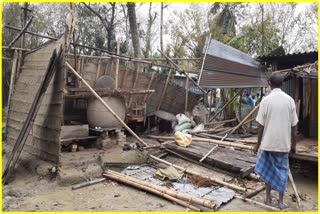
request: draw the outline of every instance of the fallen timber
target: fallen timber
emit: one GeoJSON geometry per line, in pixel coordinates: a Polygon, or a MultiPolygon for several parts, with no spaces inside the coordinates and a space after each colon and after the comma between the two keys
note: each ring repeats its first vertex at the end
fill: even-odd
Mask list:
{"type": "MultiPolygon", "coordinates": [[[[251,144],[255,144],[258,142],[255,140],[248,140],[244,139],[230,138],[226,138],[223,140],[228,141],[235,142],[244,143],[251,144]]],[[[223,139],[223,136],[216,135],[210,134],[203,133],[199,134],[196,134],[196,136],[204,137],[208,137],[220,140],[223,139]]]]}
{"type": "Polygon", "coordinates": [[[175,152],[186,156],[201,163],[205,163],[207,165],[213,166],[232,173],[234,177],[240,177],[242,178],[247,176],[254,171],[254,167],[256,163],[256,156],[247,152],[239,150],[235,150],[225,147],[215,145],[215,148],[212,154],[207,155],[205,159],[204,157],[212,147],[212,144],[203,142],[194,142],[187,147],[182,147],[178,145],[173,142],[167,142],[161,145],[163,148],[167,148],[175,152]],[[203,159],[202,162],[198,160],[203,159]]]}
{"type": "MultiPolygon", "coordinates": [[[[202,138],[192,138],[192,141],[204,142],[213,143],[218,145],[225,146],[233,147],[243,149],[253,150],[254,147],[252,146],[245,145],[237,143],[222,141],[212,139],[202,138]]],[[[160,136],[148,135],[148,137],[152,139],[169,140],[175,140],[175,138],[174,137],[166,136],[160,136]]]]}
{"type": "Polygon", "coordinates": [[[113,176],[113,178],[117,177],[118,178],[122,178],[128,181],[131,181],[155,190],[179,199],[188,201],[189,202],[212,209],[214,209],[216,205],[215,204],[215,203],[210,200],[196,197],[193,196],[188,194],[179,192],[169,189],[166,187],[161,186],[144,181],[136,178],[119,173],[114,171],[108,170],[102,175],[109,177],[113,176]]]}
{"type": "Polygon", "coordinates": [[[179,166],[171,163],[169,162],[152,155],[149,155],[150,158],[154,160],[169,166],[171,166],[188,174],[198,176],[207,180],[209,180],[217,184],[219,184],[223,186],[227,187],[236,191],[240,191],[245,192],[248,190],[246,188],[242,187],[232,184],[228,183],[224,181],[207,176],[205,176],[199,173],[192,171],[194,170],[189,170],[185,168],[179,166]]]}
{"type": "Polygon", "coordinates": [[[147,147],[149,146],[132,130],[127,125],[110,107],[109,106],[94,90],[78,73],[78,72],[74,70],[74,69],[71,65],[66,62],[65,64],[67,65],[67,66],[78,79],[84,83],[84,84],[93,94],[102,104],[122,125],[135,137],[138,141],[147,147]]]}

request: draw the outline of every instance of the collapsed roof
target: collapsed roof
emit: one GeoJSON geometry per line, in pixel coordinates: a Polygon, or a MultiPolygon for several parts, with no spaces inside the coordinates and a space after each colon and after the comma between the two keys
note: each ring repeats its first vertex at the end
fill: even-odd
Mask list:
{"type": "Polygon", "coordinates": [[[267,86],[267,78],[265,74],[261,71],[259,62],[250,56],[236,49],[215,40],[211,39],[209,43],[208,48],[207,54],[205,54],[205,47],[203,53],[205,58],[203,70],[200,75],[199,82],[199,86],[206,88],[235,88],[258,87],[263,87],[267,86]]]}

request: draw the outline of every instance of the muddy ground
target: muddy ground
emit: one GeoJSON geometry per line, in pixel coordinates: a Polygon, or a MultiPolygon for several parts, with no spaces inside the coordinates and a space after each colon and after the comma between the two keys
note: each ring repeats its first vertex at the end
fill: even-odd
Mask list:
{"type": "MultiPolygon", "coordinates": [[[[52,166],[46,162],[41,161],[33,156],[27,154],[23,154],[15,171],[13,178],[8,184],[3,186],[3,199],[2,210],[7,211],[49,211],[53,210],[66,211],[160,211],[184,211],[187,209],[169,201],[145,192],[108,180],[105,182],[87,187],[77,190],[71,190],[71,184],[62,186],[59,182],[56,175],[48,171],[52,166]]],[[[309,211],[318,209],[317,164],[312,164],[309,162],[291,161],[291,167],[297,187],[304,199],[302,202],[304,209],[309,211]]],[[[230,176],[204,168],[171,156],[167,156],[166,159],[180,165],[204,174],[228,181],[237,182],[254,182],[245,180],[239,181],[235,181],[230,176]]],[[[268,211],[257,205],[250,204],[234,198],[233,200],[219,208],[219,211],[268,211]]],[[[289,184],[285,197],[285,201],[290,207],[288,210],[292,211],[297,210],[297,205],[292,199],[293,190],[289,184]]],[[[10,149],[4,142],[3,151],[3,165],[6,162],[10,149]]],[[[265,191],[252,198],[257,201],[264,202],[265,191]]],[[[273,191],[273,197],[278,196],[273,191]]]]}

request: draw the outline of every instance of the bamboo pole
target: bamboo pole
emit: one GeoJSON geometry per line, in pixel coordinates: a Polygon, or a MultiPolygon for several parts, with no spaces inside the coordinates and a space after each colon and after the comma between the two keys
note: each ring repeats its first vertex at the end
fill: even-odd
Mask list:
{"type": "MultiPolygon", "coordinates": [[[[226,141],[237,142],[242,143],[255,144],[258,142],[255,140],[247,140],[243,139],[231,138],[225,138],[226,141]]],[[[220,136],[211,134],[201,133],[202,134],[198,136],[200,136],[209,137],[217,139],[221,139],[220,140],[224,137],[222,136],[220,136]]]]}
{"type": "Polygon", "coordinates": [[[75,190],[85,187],[96,184],[100,183],[107,180],[105,179],[107,178],[100,178],[93,180],[84,182],[79,184],[77,184],[73,186],[72,185],[72,190],[75,190]]]}
{"type": "MultiPolygon", "coordinates": [[[[139,75],[140,65],[137,65],[136,73],[132,88],[133,90],[136,86],[136,85],[139,75]]],[[[130,107],[132,102],[132,98],[130,95],[129,100],[128,106],[130,107]]]]}
{"type": "Polygon", "coordinates": [[[289,168],[289,172],[288,174],[290,182],[294,191],[296,197],[296,201],[298,206],[298,208],[301,212],[303,210],[302,207],[299,194],[296,187],[295,183],[293,179],[293,177],[291,173],[291,171],[289,168]]]}
{"type": "Polygon", "coordinates": [[[186,84],[185,88],[186,92],[185,97],[185,111],[186,113],[188,108],[188,104],[189,90],[189,78],[186,78],[186,83],[184,84],[186,84]]]}
{"type": "MultiPolygon", "coordinates": [[[[116,62],[116,66],[115,81],[115,89],[118,89],[119,85],[118,84],[119,79],[118,81],[119,71],[119,61],[121,60],[117,59],[116,62]]],[[[120,43],[121,42],[117,41],[117,55],[121,54],[120,53],[120,43]]]]}
{"type": "Polygon", "coordinates": [[[171,163],[169,162],[152,155],[149,155],[150,158],[166,165],[171,166],[184,172],[188,174],[194,175],[209,180],[213,182],[229,188],[234,190],[239,191],[246,192],[246,188],[245,188],[231,184],[228,183],[218,179],[213,178],[208,176],[203,176],[205,175],[196,172],[192,170],[187,169],[171,163]]]}
{"type": "MultiPolygon", "coordinates": [[[[154,79],[156,75],[156,73],[154,72],[152,72],[151,78],[149,82],[147,90],[150,90],[151,87],[154,79]]],[[[146,103],[148,97],[147,93],[144,97],[143,102],[146,103]]]]}
{"type": "Polygon", "coordinates": [[[260,104],[259,104],[253,108],[240,123],[235,127],[234,127],[228,135],[230,135],[234,133],[237,129],[243,125],[254,112],[258,110],[260,104]]]}
{"type": "Polygon", "coordinates": [[[209,123],[213,121],[219,113],[223,111],[229,104],[233,102],[236,97],[243,91],[241,90],[239,90],[228,102],[224,104],[224,106],[215,113],[209,122],[209,123]]]}
{"type": "MultiPolygon", "coordinates": [[[[192,141],[205,142],[212,143],[223,146],[228,146],[238,148],[244,149],[253,150],[253,146],[250,146],[237,143],[231,142],[221,141],[212,139],[202,138],[192,138],[192,141]]],[[[148,135],[149,138],[154,139],[171,140],[175,140],[175,138],[173,137],[164,136],[160,136],[148,135]]]]}
{"type": "Polygon", "coordinates": [[[160,196],[171,201],[175,202],[180,205],[188,208],[195,211],[201,211],[200,209],[183,201],[178,199],[174,197],[159,191],[154,189],[140,184],[124,178],[119,176],[108,174],[103,174],[105,177],[110,178],[114,180],[119,181],[121,182],[135,187],[160,196]]]}
{"type": "Polygon", "coordinates": [[[254,204],[258,205],[267,209],[273,210],[275,211],[279,211],[281,210],[275,207],[271,206],[270,206],[260,202],[247,198],[241,197],[243,196],[236,195],[235,198],[248,202],[254,204]]]}
{"type": "Polygon", "coordinates": [[[96,72],[96,76],[95,80],[98,81],[96,80],[100,77],[101,63],[101,59],[99,59],[98,64],[97,71],[96,72]]]}
{"type": "Polygon", "coordinates": [[[214,125],[223,124],[235,121],[238,119],[234,118],[232,119],[221,121],[208,123],[204,124],[207,126],[210,125],[214,125]]]}
{"type": "Polygon", "coordinates": [[[245,196],[245,198],[250,198],[256,195],[262,191],[265,190],[265,185],[264,185],[260,187],[255,190],[248,192],[245,196]]]}
{"type": "MultiPolygon", "coordinates": [[[[8,107],[10,102],[10,101],[14,85],[15,85],[16,73],[18,61],[18,51],[16,50],[15,49],[12,63],[12,66],[10,80],[9,92],[8,101],[8,107]]],[[[9,107],[8,110],[9,112],[9,107]]]]}
{"type": "Polygon", "coordinates": [[[116,172],[115,171],[107,170],[107,174],[103,174],[106,175],[114,175],[118,177],[122,177],[122,178],[139,184],[156,190],[160,192],[171,196],[182,200],[185,200],[191,203],[206,207],[212,209],[214,209],[216,205],[215,204],[215,203],[210,200],[201,198],[195,197],[189,194],[184,193],[175,191],[162,186],[156,185],[145,181],[116,172]]]}
{"type": "MultiPolygon", "coordinates": [[[[218,146],[219,145],[214,145],[216,146],[212,146],[214,147],[204,156],[200,159],[200,163],[201,162],[213,152],[218,146]]],[[[227,136],[227,134],[219,141],[220,142],[224,141],[224,140],[227,136]]]]}
{"type": "Polygon", "coordinates": [[[22,36],[31,23],[33,19],[33,15],[30,19],[23,28],[24,29],[21,29],[20,33],[16,36],[8,46],[9,50],[15,42],[22,36]]]}
{"type": "Polygon", "coordinates": [[[143,140],[132,131],[120,117],[116,114],[102,98],[95,92],[92,88],[73,68],[70,64],[66,62],[67,67],[73,72],[76,77],[80,79],[84,84],[93,94],[102,104],[105,108],[107,108],[110,113],[128,130],[139,142],[146,146],[148,146],[143,140]]]}
{"type": "Polygon", "coordinates": [[[170,69],[169,73],[166,80],[165,85],[160,98],[157,108],[157,111],[159,111],[164,97],[165,96],[168,85],[173,72],[173,69],[170,69]]]}

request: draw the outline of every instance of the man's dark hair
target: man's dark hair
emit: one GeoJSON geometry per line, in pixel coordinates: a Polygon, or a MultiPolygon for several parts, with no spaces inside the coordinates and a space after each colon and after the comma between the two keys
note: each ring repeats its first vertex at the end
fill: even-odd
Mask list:
{"type": "Polygon", "coordinates": [[[279,73],[272,73],[268,81],[269,81],[270,86],[274,88],[280,88],[282,86],[283,78],[281,74],[279,73]]]}

